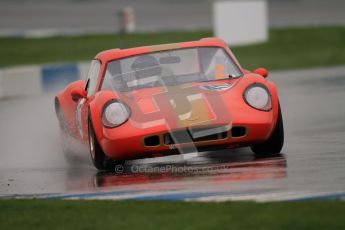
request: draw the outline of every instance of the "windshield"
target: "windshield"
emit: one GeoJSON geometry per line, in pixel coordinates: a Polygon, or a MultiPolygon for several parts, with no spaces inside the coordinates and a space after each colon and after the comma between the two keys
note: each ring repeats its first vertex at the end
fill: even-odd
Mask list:
{"type": "Polygon", "coordinates": [[[129,91],[142,88],[145,88],[168,85],[167,86],[193,82],[209,81],[241,77],[242,73],[238,66],[233,62],[229,56],[222,48],[212,47],[200,47],[196,48],[191,48],[163,51],[134,56],[126,58],[115,60],[108,63],[101,90],[110,89],[120,91],[129,91]]]}

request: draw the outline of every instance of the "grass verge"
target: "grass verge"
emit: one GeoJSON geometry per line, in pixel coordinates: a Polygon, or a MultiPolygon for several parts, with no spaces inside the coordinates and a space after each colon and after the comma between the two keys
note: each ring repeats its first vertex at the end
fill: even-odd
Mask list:
{"type": "MultiPolygon", "coordinates": [[[[22,38],[0,38],[0,48],[1,52],[0,61],[0,67],[27,64],[76,61],[83,60],[90,60],[99,52],[106,49],[117,48],[125,48],[146,45],[196,40],[205,37],[213,36],[210,31],[198,31],[196,32],[175,32],[153,33],[145,33],[125,35],[90,35],[67,37],[57,37],[36,39],[22,38]]],[[[316,27],[310,28],[274,29],[270,31],[270,38],[268,42],[254,45],[232,48],[235,54],[245,68],[252,69],[261,66],[271,69],[283,69],[337,65],[345,64],[345,27],[316,27]]]]}
{"type": "Polygon", "coordinates": [[[343,217],[345,210],[345,203],[333,201],[325,202],[287,202],[267,203],[237,202],[209,203],[181,202],[152,202],[124,201],[69,201],[47,200],[0,200],[0,229],[33,229],[37,230],[42,229],[74,229],[124,229],[225,229],[263,229],[267,230],[274,229],[345,229],[345,221],[343,217]]]}

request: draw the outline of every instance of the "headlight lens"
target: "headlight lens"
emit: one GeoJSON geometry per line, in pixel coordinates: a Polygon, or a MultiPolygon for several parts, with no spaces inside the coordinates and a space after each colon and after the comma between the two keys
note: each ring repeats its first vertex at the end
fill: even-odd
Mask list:
{"type": "Polygon", "coordinates": [[[267,88],[262,85],[255,84],[250,86],[245,90],[244,97],[245,100],[250,106],[255,108],[255,109],[267,111],[271,109],[271,98],[267,88]]]}
{"type": "Polygon", "coordinates": [[[130,115],[130,111],[128,107],[124,104],[120,102],[116,101],[109,101],[105,106],[103,110],[102,121],[104,126],[106,127],[113,128],[118,126],[122,124],[127,121],[130,115]]]}

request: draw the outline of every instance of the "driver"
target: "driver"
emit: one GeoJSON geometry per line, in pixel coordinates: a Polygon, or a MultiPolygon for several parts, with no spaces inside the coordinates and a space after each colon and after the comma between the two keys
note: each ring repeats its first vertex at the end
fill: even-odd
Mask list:
{"type": "Polygon", "coordinates": [[[128,82],[132,84],[128,87],[154,87],[159,81],[162,70],[158,61],[154,56],[150,55],[142,55],[135,59],[135,60],[131,66],[132,70],[136,71],[135,72],[135,76],[136,80],[132,82],[128,82]]]}

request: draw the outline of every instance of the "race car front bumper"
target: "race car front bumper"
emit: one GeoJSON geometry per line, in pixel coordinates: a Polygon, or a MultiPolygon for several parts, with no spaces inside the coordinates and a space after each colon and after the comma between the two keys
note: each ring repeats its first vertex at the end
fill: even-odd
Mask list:
{"type": "Polygon", "coordinates": [[[159,156],[179,153],[178,149],[191,150],[196,150],[211,149],[219,147],[224,148],[233,148],[245,146],[250,146],[256,143],[263,142],[269,138],[274,128],[273,114],[272,110],[267,112],[248,109],[251,113],[232,114],[232,124],[219,124],[211,126],[192,128],[188,127],[184,129],[170,130],[164,125],[160,125],[155,127],[145,128],[137,128],[129,121],[125,124],[114,129],[104,128],[102,137],[99,141],[101,147],[107,157],[116,160],[120,160],[150,157],[155,156],[159,156]],[[200,130],[214,130],[206,135],[200,135],[200,130]]]}

